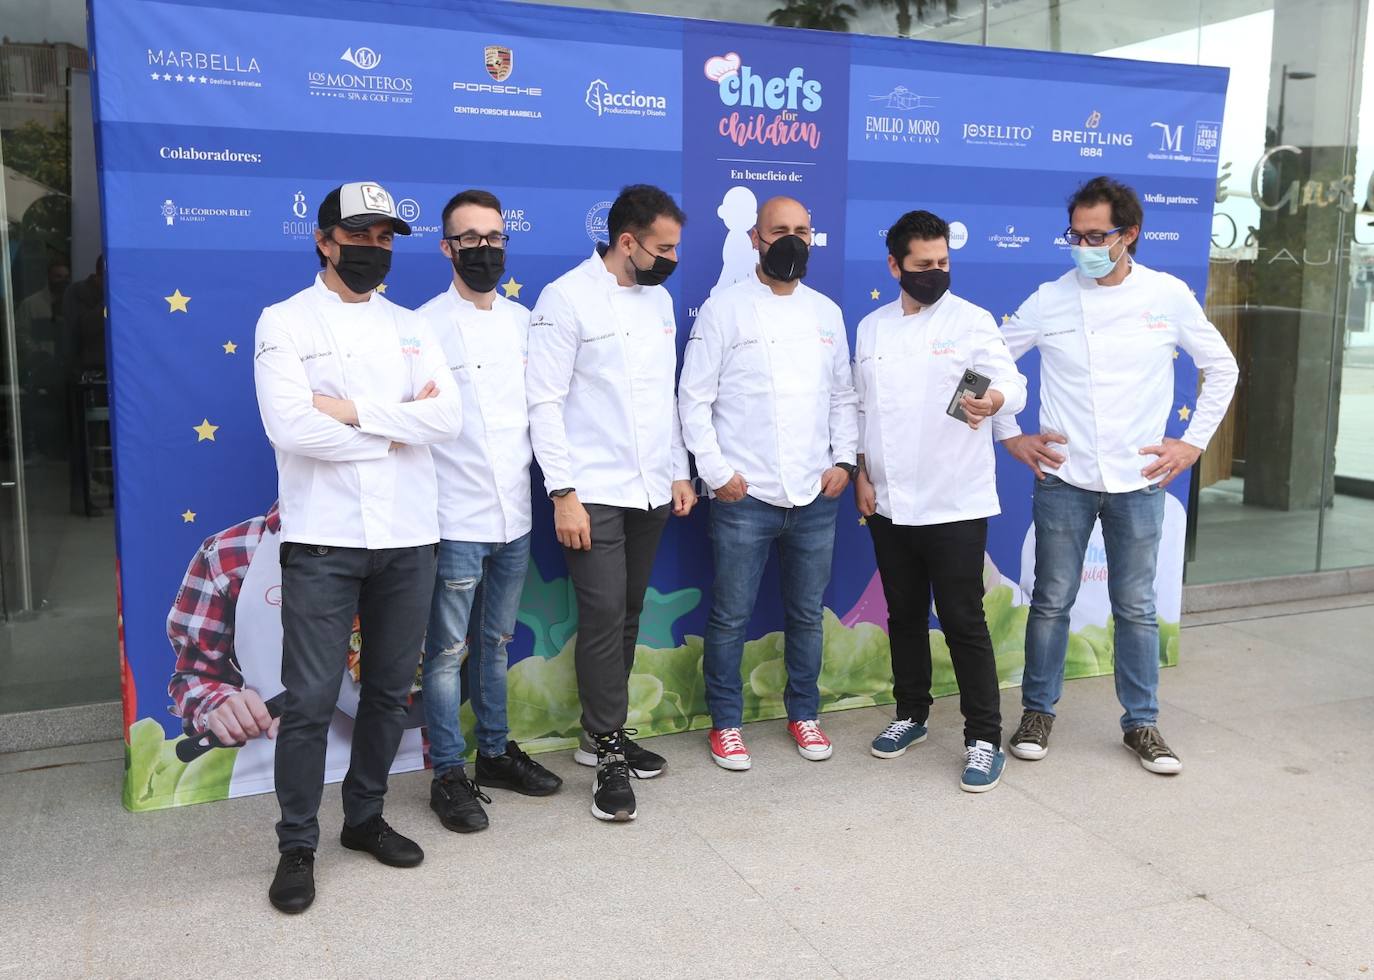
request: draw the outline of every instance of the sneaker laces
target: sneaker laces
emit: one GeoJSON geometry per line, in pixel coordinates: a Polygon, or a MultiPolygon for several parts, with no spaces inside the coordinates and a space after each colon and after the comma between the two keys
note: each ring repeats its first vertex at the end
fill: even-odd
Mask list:
{"type": "Polygon", "coordinates": [[[591,736],[597,748],[598,762],[597,767],[599,784],[605,786],[613,780],[619,785],[622,781],[628,789],[628,780],[632,776],[639,778],[638,773],[629,764],[626,758],[626,749],[629,742],[628,733],[635,730],[622,729],[607,734],[591,736]]]}
{"type": "Polygon", "coordinates": [[[1022,721],[1015,736],[1016,742],[1027,741],[1043,744],[1049,733],[1049,722],[1050,716],[1036,712],[1028,712],[1022,721]]]}
{"type": "Polygon", "coordinates": [[[995,756],[995,750],[987,743],[975,742],[974,744],[966,746],[966,769],[973,769],[984,774],[990,774],[995,756]]]}
{"type": "Polygon", "coordinates": [[[796,730],[799,741],[808,744],[814,743],[825,744],[826,740],[816,720],[798,721],[796,730]]]}
{"type": "Polygon", "coordinates": [[[878,737],[881,739],[886,738],[896,741],[900,740],[905,734],[913,728],[918,727],[918,723],[911,719],[904,719],[898,718],[889,724],[878,737]]]}
{"type": "Polygon", "coordinates": [[[721,750],[727,755],[738,753],[743,754],[747,753],[740,729],[736,728],[719,729],[718,738],[721,750]]]}
{"type": "Polygon", "coordinates": [[[447,774],[440,780],[440,784],[448,798],[452,801],[456,795],[461,798],[464,789],[471,798],[489,804],[493,803],[491,798],[485,794],[475,780],[467,776],[465,771],[460,770],[447,774]]]}
{"type": "Polygon", "coordinates": [[[1138,750],[1147,754],[1151,761],[1155,761],[1162,757],[1174,758],[1173,754],[1162,738],[1157,728],[1149,725],[1138,730],[1138,750]]]}
{"type": "Polygon", "coordinates": [[[283,856],[285,860],[282,864],[282,871],[288,874],[296,874],[302,872],[313,865],[313,852],[303,849],[298,849],[288,852],[283,856]]]}

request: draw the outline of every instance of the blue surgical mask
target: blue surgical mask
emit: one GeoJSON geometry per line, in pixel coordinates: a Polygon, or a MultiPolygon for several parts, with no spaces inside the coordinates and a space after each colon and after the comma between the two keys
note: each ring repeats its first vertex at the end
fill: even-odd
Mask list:
{"type": "Polygon", "coordinates": [[[1111,274],[1120,256],[1113,258],[1111,252],[1113,245],[1106,245],[1095,247],[1077,245],[1070,248],[1074,263],[1082,274],[1093,279],[1103,278],[1111,274]]]}

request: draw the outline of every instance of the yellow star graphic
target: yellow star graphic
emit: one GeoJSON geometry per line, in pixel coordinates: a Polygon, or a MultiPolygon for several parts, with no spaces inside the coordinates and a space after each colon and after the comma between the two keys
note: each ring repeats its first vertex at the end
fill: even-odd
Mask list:
{"type": "Polygon", "coordinates": [[[204,419],[200,425],[193,427],[198,436],[197,441],[215,441],[215,433],[220,426],[209,423],[208,419],[204,419]]]}
{"type": "Polygon", "coordinates": [[[176,312],[188,312],[188,304],[191,298],[180,293],[179,287],[172,295],[163,298],[169,305],[169,313],[176,312]]]}
{"type": "Polygon", "coordinates": [[[505,298],[518,298],[521,290],[524,284],[519,283],[512,275],[506,283],[502,284],[505,298]]]}
{"type": "Polygon", "coordinates": [[[188,509],[181,515],[184,523],[193,523],[196,517],[196,513],[188,509]]]}
{"type": "Polygon", "coordinates": [[[867,520],[865,516],[861,516],[858,520],[859,526],[866,526],[867,520]]]}
{"type": "Polygon", "coordinates": [[[1187,405],[1181,405],[1178,411],[1178,417],[1180,421],[1186,421],[1190,418],[1191,411],[1187,405]]]}
{"type": "Polygon", "coordinates": [[[230,341],[222,345],[223,349],[226,354],[236,354],[237,346],[234,342],[230,341]]]}
{"type": "Polygon", "coordinates": [[[1176,360],[1179,356],[1180,351],[1178,349],[1174,349],[1172,357],[1176,360]]]}
{"type": "Polygon", "coordinates": [[[374,290],[379,294],[385,294],[387,290],[387,283],[380,283],[374,290]]]}
{"type": "Polygon", "coordinates": [[[877,301],[880,297],[880,292],[877,288],[870,290],[870,299],[877,301]]]}
{"type": "Polygon", "coordinates": [[[1003,314],[1002,318],[1002,322],[1004,325],[1008,323],[1011,318],[1011,314],[1003,314]]]}

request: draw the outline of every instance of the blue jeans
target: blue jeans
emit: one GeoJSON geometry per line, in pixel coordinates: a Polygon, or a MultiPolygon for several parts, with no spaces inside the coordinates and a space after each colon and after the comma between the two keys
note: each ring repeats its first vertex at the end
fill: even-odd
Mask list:
{"type": "Polygon", "coordinates": [[[478,657],[468,662],[469,699],[475,715],[478,750],[487,757],[505,753],[508,736],[507,705],[507,648],[514,631],[530,555],[529,533],[507,544],[442,540],[439,546],[438,565],[425,644],[423,671],[423,700],[430,743],[430,755],[435,776],[462,766],[466,745],[458,718],[462,698],[460,668],[469,648],[469,635],[477,645],[478,657]]]}
{"type": "Polygon", "coordinates": [[[1036,482],[1032,504],[1037,547],[1034,588],[1027,624],[1022,699],[1024,709],[1052,715],[1062,692],[1071,610],[1080,586],[1085,553],[1096,518],[1101,520],[1108,570],[1108,589],[1114,621],[1115,691],[1124,710],[1121,722],[1124,731],[1157,723],[1158,707],[1159,648],[1154,586],[1158,550],[1161,537],[1166,491],[1156,486],[1126,493],[1088,492],[1050,475],[1036,482]]]}
{"type": "Polygon", "coordinates": [[[704,647],[703,669],[707,707],[716,728],[736,728],[742,724],[743,702],[741,667],[746,632],[771,546],[775,541],[779,552],[784,614],[784,662],[788,677],[783,699],[790,721],[816,719],[820,704],[818,681],[822,663],[822,601],[831,573],[838,499],[819,496],[809,505],[791,508],[774,506],[747,496],[736,502],[711,501],[710,520],[715,575],[704,647]]]}

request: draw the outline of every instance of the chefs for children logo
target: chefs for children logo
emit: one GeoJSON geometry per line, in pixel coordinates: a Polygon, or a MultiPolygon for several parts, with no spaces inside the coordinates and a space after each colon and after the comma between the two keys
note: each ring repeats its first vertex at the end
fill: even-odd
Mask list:
{"type": "Polygon", "coordinates": [[[775,75],[758,71],[745,63],[738,52],[709,57],[704,64],[705,79],[718,86],[720,102],[727,110],[721,117],[718,128],[719,135],[742,147],[752,144],[774,146],[802,143],[813,149],[820,147],[822,136],[820,125],[805,116],[818,112],[823,104],[822,81],[806,77],[806,68],[792,65],[785,74],[775,75]]]}
{"type": "Polygon", "coordinates": [[[833,327],[820,327],[818,330],[819,340],[822,345],[826,346],[833,347],[836,341],[836,333],[833,327]]]}
{"type": "Polygon", "coordinates": [[[941,137],[941,121],[934,116],[940,98],[917,93],[900,84],[886,93],[869,95],[871,111],[865,115],[864,135],[865,141],[876,142],[918,144],[939,144],[941,137]]]}
{"type": "Polygon", "coordinates": [[[349,102],[367,102],[375,104],[409,104],[413,102],[414,81],[412,77],[381,72],[377,71],[383,62],[383,54],[369,47],[348,47],[336,59],[358,70],[352,71],[332,66],[324,70],[314,70],[307,73],[309,94],[316,97],[337,99],[349,102]]]}
{"type": "Polygon", "coordinates": [[[938,338],[930,341],[930,352],[932,356],[945,356],[955,354],[957,349],[955,340],[952,338],[938,338]]]}
{"type": "Polygon", "coordinates": [[[1142,313],[1142,319],[1145,329],[1153,331],[1166,330],[1171,324],[1171,317],[1167,314],[1159,314],[1146,311],[1142,313]]]}

